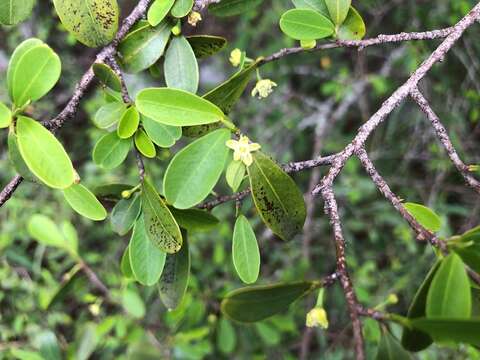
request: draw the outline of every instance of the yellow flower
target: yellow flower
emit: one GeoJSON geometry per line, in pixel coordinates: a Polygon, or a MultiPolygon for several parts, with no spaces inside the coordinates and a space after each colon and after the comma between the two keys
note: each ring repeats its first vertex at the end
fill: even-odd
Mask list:
{"type": "Polygon", "coordinates": [[[240,65],[242,56],[242,53],[240,49],[236,48],[230,53],[230,57],[229,60],[234,67],[238,67],[240,65]]]}
{"type": "Polygon", "coordinates": [[[329,325],[327,314],[324,308],[316,307],[315,307],[307,314],[306,319],[306,326],[309,327],[317,327],[319,326],[324,329],[327,329],[329,325]]]}
{"type": "Polygon", "coordinates": [[[202,20],[202,17],[200,13],[195,11],[192,11],[188,16],[188,23],[193,26],[196,26],[198,22],[202,20]]]}
{"type": "Polygon", "coordinates": [[[397,295],[392,293],[393,294],[389,294],[387,300],[388,304],[397,304],[398,302],[398,297],[397,295]]]}
{"type": "Polygon", "coordinates": [[[251,95],[254,97],[258,95],[259,100],[260,99],[268,97],[273,91],[273,88],[277,86],[277,84],[269,79],[262,79],[257,82],[255,87],[252,91],[251,95]]]}
{"type": "Polygon", "coordinates": [[[257,143],[251,143],[247,136],[242,135],[239,140],[229,140],[226,142],[226,146],[234,151],[234,161],[242,161],[247,167],[251,165],[253,161],[252,152],[259,150],[262,147],[257,143]]]}

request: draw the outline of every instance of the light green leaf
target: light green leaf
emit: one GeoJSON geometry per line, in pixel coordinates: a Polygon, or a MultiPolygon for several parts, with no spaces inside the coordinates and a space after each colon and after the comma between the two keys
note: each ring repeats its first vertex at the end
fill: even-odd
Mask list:
{"type": "Polygon", "coordinates": [[[145,304],[142,299],[139,295],[137,291],[132,288],[127,287],[123,290],[122,299],[122,304],[127,313],[136,319],[140,319],[144,317],[146,312],[145,304]]]}
{"type": "Polygon", "coordinates": [[[134,135],[138,128],[140,120],[140,115],[135,106],[131,106],[124,112],[121,118],[117,130],[117,135],[123,139],[127,139],[134,135]]]}
{"type": "Polygon", "coordinates": [[[82,185],[80,184],[73,184],[72,186],[64,190],[63,193],[66,200],[69,204],[76,212],[85,217],[95,221],[102,221],[107,217],[107,213],[105,209],[92,192],[82,185]]]}
{"type": "Polygon", "coordinates": [[[405,203],[404,205],[409,214],[413,217],[423,226],[427,229],[433,232],[439,231],[441,227],[441,220],[439,216],[433,211],[427,207],[419,204],[413,203],[405,203]]]}
{"type": "Polygon", "coordinates": [[[471,291],[469,279],[465,269],[464,263],[458,255],[453,253],[444,259],[439,268],[435,274],[428,292],[426,307],[426,311],[427,317],[458,318],[469,318],[471,314],[471,291]]]}
{"type": "Polygon", "coordinates": [[[156,26],[162,22],[166,16],[169,12],[176,0],[155,0],[150,7],[147,14],[148,21],[151,26],[156,26]]]}
{"type": "Polygon", "coordinates": [[[186,38],[190,44],[195,54],[196,58],[200,59],[208,57],[213,55],[219,52],[225,48],[227,41],[225,38],[217,36],[205,35],[193,35],[186,38]]]}
{"type": "Polygon", "coordinates": [[[188,285],[191,263],[188,242],[186,235],[184,233],[184,239],[182,247],[178,253],[167,255],[165,266],[158,285],[160,298],[164,305],[170,310],[176,309],[181,303],[188,285]]]}
{"type": "Polygon", "coordinates": [[[120,265],[123,276],[129,279],[134,277],[130,262],[129,247],[127,246],[122,256],[120,265]]]}
{"type": "Polygon", "coordinates": [[[92,68],[94,73],[97,78],[104,86],[108,87],[113,90],[119,92],[122,90],[120,77],[115,73],[111,67],[106,64],[102,63],[95,63],[92,68]]]}
{"type": "Polygon", "coordinates": [[[12,121],[12,114],[10,110],[7,106],[2,103],[0,103],[0,129],[9,127],[12,121]]]}
{"type": "Polygon", "coordinates": [[[53,360],[61,360],[62,358],[60,349],[56,335],[50,331],[43,331],[35,337],[35,341],[39,346],[40,353],[44,359],[53,360]]]}
{"type": "Polygon", "coordinates": [[[388,330],[384,331],[380,343],[376,357],[376,360],[411,360],[412,358],[408,352],[404,350],[396,338],[391,335],[388,330]]]}
{"type": "Polygon", "coordinates": [[[123,163],[127,156],[130,150],[131,144],[131,140],[127,139],[120,139],[115,132],[104,135],[99,141],[98,141],[94,148],[93,153],[93,159],[96,164],[101,167],[105,169],[112,169],[117,167],[123,163]]]}
{"type": "Polygon", "coordinates": [[[39,214],[34,214],[30,219],[27,226],[27,229],[29,233],[35,240],[44,245],[49,246],[60,248],[65,248],[65,240],[62,234],[55,223],[51,219],[46,216],[39,214]]]}
{"type": "Polygon", "coordinates": [[[117,233],[122,236],[126,235],[131,229],[140,214],[141,208],[141,198],[137,193],[128,199],[123,199],[118,202],[115,206],[112,211],[111,218],[111,222],[113,230],[117,233]]]}
{"type": "Polygon", "coordinates": [[[326,5],[325,0],[292,0],[292,1],[296,8],[303,9],[308,9],[316,11],[327,17],[331,16],[330,15],[328,9],[326,5]]]}
{"type": "Polygon", "coordinates": [[[181,210],[171,207],[170,209],[172,213],[180,227],[188,231],[195,232],[200,232],[207,231],[211,230],[219,224],[219,220],[209,212],[203,210],[197,209],[189,209],[181,210]]]}
{"type": "Polygon", "coordinates": [[[142,203],[143,215],[148,236],[155,245],[162,250],[168,253],[175,253],[179,251],[182,245],[182,236],[179,227],[170,211],[164,202],[148,179],[146,179],[143,184],[142,189],[142,203]]]}
{"type": "Polygon", "coordinates": [[[147,69],[158,61],[163,54],[171,34],[170,29],[172,25],[167,21],[163,21],[157,27],[152,27],[145,21],[139,21],[137,24],[122,41],[119,46],[120,62],[125,71],[132,73],[137,73],[147,69]]]}
{"type": "Polygon", "coordinates": [[[197,205],[207,197],[218,181],[224,169],[226,161],[228,157],[228,149],[224,144],[230,137],[230,131],[226,129],[219,129],[193,142],[177,153],[170,163],[166,171],[164,181],[164,193],[168,202],[178,209],[186,209],[197,205]]]}
{"type": "Polygon", "coordinates": [[[220,17],[235,16],[240,14],[251,10],[263,3],[263,0],[223,0],[220,2],[211,4],[208,9],[213,14],[220,17]]]}
{"type": "Polygon", "coordinates": [[[0,24],[7,25],[15,25],[27,19],[31,15],[33,7],[37,0],[2,0],[0,3],[0,24]]]}
{"type": "Polygon", "coordinates": [[[20,116],[17,121],[17,139],[18,147],[22,156],[30,171],[49,187],[61,189],[65,189],[71,186],[75,179],[75,172],[71,161],[63,147],[53,134],[51,133],[37,121],[26,117],[20,116]]]}
{"type": "Polygon", "coordinates": [[[14,131],[9,131],[8,138],[9,159],[15,170],[17,172],[25,179],[32,182],[38,182],[38,180],[31,172],[22,157],[18,148],[17,136],[15,135],[14,131]]]}
{"type": "Polygon", "coordinates": [[[61,225],[61,231],[64,237],[66,244],[66,246],[70,249],[73,254],[78,254],[78,234],[76,230],[72,224],[68,221],[63,221],[61,225]]]}
{"type": "Polygon", "coordinates": [[[232,245],[232,256],[234,265],[238,275],[243,282],[249,284],[255,283],[258,278],[260,269],[260,252],[255,234],[250,224],[245,216],[240,215],[237,219],[235,224],[232,245]]]}
{"type": "Polygon", "coordinates": [[[143,129],[140,129],[135,135],[135,143],[136,147],[140,152],[143,155],[148,158],[154,158],[156,155],[156,149],[154,144],[151,140],[147,135],[143,129]]]}
{"type": "Polygon", "coordinates": [[[91,47],[97,47],[106,45],[113,40],[117,32],[119,24],[119,8],[116,0],[54,0],[55,9],[62,23],[68,31],[72,33],[76,39],[85,45],[91,47]]]}
{"type": "Polygon", "coordinates": [[[197,93],[199,82],[199,73],[198,64],[194,53],[188,41],[183,36],[173,37],[165,54],[164,73],[167,86],[171,88],[175,88],[193,93],[197,93]]]}
{"type": "MultiPolygon", "coordinates": [[[[417,291],[409,308],[407,316],[410,319],[418,318],[426,316],[426,309],[427,295],[434,276],[439,267],[440,263],[438,260],[431,269],[423,282],[417,291]]],[[[416,329],[412,329],[404,328],[401,341],[403,347],[407,350],[413,352],[422,351],[431,345],[433,341],[429,335],[416,329]]]]}
{"type": "Polygon", "coordinates": [[[337,38],[341,40],[360,40],[365,36],[366,32],[366,27],[364,22],[357,10],[352,7],[350,7],[347,17],[343,23],[339,28],[337,34],[337,38]]]}
{"type": "Polygon", "coordinates": [[[230,321],[222,317],[218,322],[217,333],[217,346],[223,354],[230,354],[234,351],[237,341],[235,330],[230,321]]]}
{"type": "Polygon", "coordinates": [[[428,333],[433,337],[436,342],[447,342],[466,343],[477,347],[480,346],[480,318],[463,319],[447,318],[419,318],[411,321],[413,327],[428,333]]]}
{"type": "Polygon", "coordinates": [[[351,4],[351,0],[325,0],[326,5],[328,9],[330,16],[335,25],[340,26],[345,20],[349,11],[351,4]]]}
{"type": "Polygon", "coordinates": [[[181,18],[186,16],[192,9],[194,2],[194,0],[176,0],[171,10],[171,15],[177,18],[181,18]]]}
{"type": "Polygon", "coordinates": [[[132,271],[136,280],[146,286],[152,286],[159,280],[165,265],[166,253],[161,250],[149,239],[147,235],[143,218],[139,218],[135,224],[134,230],[129,245],[129,258],[132,271]]]}
{"type": "Polygon", "coordinates": [[[285,312],[292,303],[315,290],[318,287],[312,282],[295,282],[297,283],[255,286],[247,287],[236,290],[228,294],[223,300],[221,304],[221,310],[227,317],[235,321],[243,323],[250,323],[260,321],[281,312],[285,312]]]}
{"type": "Polygon", "coordinates": [[[233,160],[229,165],[226,171],[226,179],[227,183],[231,188],[234,192],[236,192],[240,186],[246,174],[246,168],[242,161],[235,161],[233,160]]]}
{"type": "Polygon", "coordinates": [[[12,99],[16,106],[20,108],[29,102],[38,100],[50,91],[56,85],[61,73],[61,61],[57,54],[46,44],[32,46],[22,54],[15,63],[11,75],[12,99]]]}
{"type": "Polygon", "coordinates": [[[155,121],[147,117],[143,116],[142,121],[143,127],[149,138],[158,146],[164,148],[170,148],[181,138],[182,134],[182,128],[177,126],[173,126],[165,125],[161,123],[155,121]]]}
{"type": "Polygon", "coordinates": [[[283,32],[290,37],[297,40],[315,40],[325,38],[332,35],[335,30],[334,24],[326,17],[316,11],[305,9],[292,9],[283,14],[280,20],[280,27],[283,32]]]}
{"type": "Polygon", "coordinates": [[[97,346],[100,339],[97,333],[97,325],[92,322],[87,322],[81,330],[75,353],[75,360],[85,360],[89,359],[92,354],[95,350],[97,346]]]}
{"type": "Polygon", "coordinates": [[[306,210],[304,200],[302,194],[291,177],[287,174],[275,163],[271,159],[261,152],[255,152],[253,155],[254,160],[251,166],[247,168],[250,180],[253,198],[257,209],[263,221],[276,235],[285,240],[289,240],[302,230],[306,216],[306,210]]]}
{"type": "Polygon", "coordinates": [[[37,352],[31,351],[19,349],[20,348],[13,348],[9,350],[14,357],[15,355],[15,359],[24,360],[46,360],[37,352]]]}
{"type": "Polygon", "coordinates": [[[136,104],[138,109],[143,115],[163,124],[175,126],[187,126],[214,123],[222,120],[226,117],[219,108],[210,102],[198,96],[182,90],[166,88],[149,88],[141,91],[137,96],[136,104]]]}
{"type": "Polygon", "coordinates": [[[101,129],[107,129],[111,127],[117,123],[125,112],[128,107],[123,102],[119,102],[115,101],[107,104],[101,107],[96,113],[93,119],[94,124],[101,129]]]}

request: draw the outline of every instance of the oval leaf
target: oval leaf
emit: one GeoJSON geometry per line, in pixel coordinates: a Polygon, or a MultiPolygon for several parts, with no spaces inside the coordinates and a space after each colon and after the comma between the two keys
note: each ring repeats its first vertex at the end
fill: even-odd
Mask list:
{"type": "Polygon", "coordinates": [[[197,232],[206,231],[210,230],[218,225],[219,220],[209,212],[203,210],[197,209],[188,209],[182,210],[176,209],[172,207],[170,209],[177,222],[179,226],[188,231],[197,232]]]}
{"type": "Polygon", "coordinates": [[[167,255],[165,266],[158,285],[160,298],[165,306],[170,310],[176,309],[181,303],[187,288],[189,278],[191,261],[190,260],[190,255],[188,243],[186,236],[185,235],[182,247],[178,253],[167,255]]]}
{"type": "Polygon", "coordinates": [[[275,163],[262,152],[256,152],[252,155],[254,160],[251,166],[247,167],[254,201],[257,209],[265,224],[277,235],[284,240],[288,240],[301,231],[305,222],[306,214],[306,210],[304,200],[302,194],[291,177],[287,174],[275,163]]]}
{"type": "Polygon", "coordinates": [[[156,150],[155,146],[151,140],[143,130],[144,129],[141,129],[136,133],[135,138],[135,143],[136,147],[140,152],[143,155],[148,158],[154,158],[156,155],[156,150]]]}
{"type": "Polygon", "coordinates": [[[142,121],[143,127],[149,138],[158,146],[164,148],[170,148],[181,138],[182,134],[182,127],[172,126],[166,125],[155,121],[147,117],[142,117],[142,121]]]}
{"type": "Polygon", "coordinates": [[[80,184],[75,184],[70,187],[64,190],[63,193],[66,200],[69,204],[76,212],[85,217],[95,221],[100,221],[106,219],[107,213],[103,206],[98,200],[93,193],[90,192],[87,188],[80,184]]]}
{"type": "Polygon", "coordinates": [[[195,95],[188,92],[176,89],[164,88],[149,88],[141,91],[137,96],[136,104],[139,111],[144,115],[155,121],[168,125],[177,126],[187,126],[214,123],[223,120],[225,116],[219,108],[210,102],[195,95]]]}
{"type": "Polygon", "coordinates": [[[234,229],[232,247],[232,256],[234,265],[238,275],[243,282],[249,284],[254,283],[258,278],[260,267],[260,252],[255,234],[250,224],[245,216],[241,215],[236,220],[234,229]]]}
{"type": "Polygon", "coordinates": [[[334,24],[326,17],[316,11],[305,9],[292,9],[283,14],[280,20],[280,27],[283,32],[290,37],[297,40],[315,40],[325,38],[333,34],[335,30],[334,24]]]}
{"type": "Polygon", "coordinates": [[[62,23],[68,31],[72,33],[76,39],[85,45],[91,47],[97,47],[105,45],[114,39],[119,26],[119,8],[116,0],[54,0],[55,9],[62,23]]]}
{"type": "Polygon", "coordinates": [[[242,161],[232,161],[229,165],[226,172],[226,177],[227,183],[231,188],[234,192],[236,192],[240,186],[242,182],[245,177],[246,172],[246,168],[242,161]]]}
{"type": "Polygon", "coordinates": [[[172,7],[176,0],[155,0],[150,7],[147,14],[148,22],[153,26],[157,26],[166,16],[172,7]]]}
{"type": "Polygon", "coordinates": [[[0,103],[0,129],[9,127],[12,121],[12,114],[10,110],[7,106],[2,103],[0,103]]]}
{"type": "Polygon", "coordinates": [[[140,115],[135,107],[131,106],[125,111],[120,120],[117,130],[117,134],[120,138],[125,139],[129,138],[134,135],[138,128],[140,120],[140,115]]]}
{"type": "Polygon", "coordinates": [[[357,10],[352,7],[350,7],[347,17],[343,23],[339,28],[337,34],[337,38],[341,40],[360,40],[365,36],[366,32],[366,27],[364,22],[357,10]]]}
{"type": "Polygon", "coordinates": [[[196,57],[196,58],[200,59],[208,57],[213,55],[219,52],[225,48],[227,41],[225,38],[217,36],[205,35],[195,35],[193,36],[189,36],[185,39],[190,43],[196,57]]]}
{"type": "Polygon", "coordinates": [[[351,4],[351,0],[325,0],[325,3],[329,12],[330,16],[334,23],[334,24],[338,26],[342,24],[345,20],[349,11],[351,4]]]}
{"type": "Polygon", "coordinates": [[[92,68],[95,75],[100,82],[105,86],[110,88],[115,91],[120,92],[122,89],[121,85],[121,81],[118,75],[114,72],[112,68],[106,64],[102,63],[95,63],[92,68]]]}
{"type": "Polygon", "coordinates": [[[177,153],[170,163],[166,171],[164,181],[164,193],[168,202],[178,209],[186,209],[197,205],[207,197],[218,181],[224,169],[226,161],[228,157],[228,149],[224,144],[230,137],[230,131],[226,129],[219,129],[193,142],[177,153]]]}
{"type": "Polygon", "coordinates": [[[437,214],[427,207],[419,204],[413,203],[405,203],[404,206],[410,215],[416,219],[419,223],[427,229],[433,232],[439,231],[441,227],[441,219],[437,214]]]}
{"type": "Polygon", "coordinates": [[[130,231],[134,224],[140,214],[141,208],[141,198],[137,193],[128,199],[123,199],[118,202],[115,206],[112,211],[111,218],[111,222],[113,230],[121,236],[126,235],[130,231]]]}
{"type": "Polygon", "coordinates": [[[459,246],[453,246],[452,250],[453,249],[471,269],[478,273],[480,272],[480,227],[476,227],[468,231],[461,235],[458,244],[459,246]]]}
{"type": "Polygon", "coordinates": [[[187,91],[193,93],[197,93],[199,82],[199,73],[198,64],[194,53],[188,41],[183,36],[179,36],[172,39],[165,55],[164,69],[164,73],[167,86],[171,88],[175,88],[187,91]]]}
{"type": "Polygon", "coordinates": [[[186,16],[192,9],[194,2],[194,0],[176,0],[171,10],[171,15],[177,18],[181,18],[186,16]]]}
{"type": "Polygon", "coordinates": [[[38,182],[38,180],[31,172],[25,162],[18,148],[17,137],[13,131],[9,131],[8,140],[9,158],[11,163],[16,171],[25,179],[32,182],[38,182]]]}
{"type": "Polygon", "coordinates": [[[135,278],[139,282],[143,285],[148,286],[154,285],[159,280],[165,265],[166,253],[161,250],[153,244],[148,237],[145,228],[145,224],[143,218],[139,218],[135,224],[134,229],[129,246],[129,256],[131,268],[135,278]]]}
{"type": "Polygon", "coordinates": [[[412,321],[411,325],[418,329],[428,333],[438,342],[447,342],[466,343],[475,346],[480,346],[480,318],[470,319],[437,319],[420,318],[412,321]]]}
{"type": "Polygon", "coordinates": [[[292,1],[296,8],[301,9],[308,9],[316,11],[327,17],[331,16],[330,15],[328,9],[326,5],[325,0],[292,0],[292,1]]]}
{"type": "Polygon", "coordinates": [[[99,128],[103,129],[107,129],[111,127],[117,123],[125,112],[128,107],[122,102],[114,101],[103,106],[97,111],[94,117],[93,121],[95,125],[99,128]]]}
{"type": "Polygon", "coordinates": [[[35,4],[36,0],[4,0],[0,2],[0,23],[4,25],[15,25],[27,19],[30,15],[35,4]]]}
{"type": "Polygon", "coordinates": [[[49,187],[61,189],[65,189],[71,186],[75,179],[75,172],[71,161],[63,147],[53,134],[51,133],[37,121],[26,117],[20,116],[17,121],[17,140],[19,149],[22,156],[29,169],[32,173],[49,187]]]}
{"type": "Polygon", "coordinates": [[[148,180],[145,180],[142,187],[142,203],[143,215],[147,234],[152,242],[160,249],[168,253],[175,253],[179,251],[182,245],[182,236],[179,227],[170,211],[153,186],[148,180]]]}
{"type": "Polygon", "coordinates": [[[129,279],[134,277],[133,273],[131,268],[129,251],[129,247],[127,246],[122,256],[120,265],[123,276],[129,279]]]}
{"type": "Polygon", "coordinates": [[[297,283],[247,287],[233,291],[224,298],[221,304],[221,310],[227,317],[235,321],[245,323],[250,323],[262,320],[281,312],[285,312],[288,308],[290,304],[316,289],[316,285],[312,282],[297,282],[297,283]]]}
{"type": "Polygon", "coordinates": [[[35,240],[44,245],[49,246],[61,248],[65,248],[66,244],[65,240],[62,234],[57,226],[51,219],[46,216],[39,214],[34,214],[30,219],[27,226],[27,229],[29,233],[35,240]]]}
{"type": "Polygon", "coordinates": [[[131,141],[127,139],[121,139],[117,136],[116,132],[104,135],[97,143],[94,148],[93,153],[93,159],[96,164],[101,167],[105,169],[112,169],[117,167],[123,163],[127,156],[130,150],[131,145],[131,141]]]}

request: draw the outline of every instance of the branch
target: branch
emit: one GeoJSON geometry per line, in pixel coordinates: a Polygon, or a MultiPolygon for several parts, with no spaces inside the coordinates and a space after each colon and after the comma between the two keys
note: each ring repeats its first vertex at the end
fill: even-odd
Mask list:
{"type": "Polygon", "coordinates": [[[418,89],[417,87],[411,91],[411,96],[425,114],[432,124],[433,127],[439,140],[445,149],[450,159],[460,173],[463,177],[467,184],[477,192],[480,193],[480,182],[475,179],[471,174],[467,165],[461,160],[450,139],[447,130],[441,122],[439,118],[430,106],[428,102],[418,89]]]}

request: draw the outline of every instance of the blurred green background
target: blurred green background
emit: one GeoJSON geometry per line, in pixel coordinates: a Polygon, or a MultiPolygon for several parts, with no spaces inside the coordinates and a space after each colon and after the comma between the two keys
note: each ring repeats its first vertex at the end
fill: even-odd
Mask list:
{"type": "MultiPolygon", "coordinates": [[[[42,343],[55,340],[73,358],[114,359],[347,359],[352,357],[351,327],[341,288],[337,284],[326,291],[326,307],[330,323],[329,330],[306,330],[305,315],[315,305],[315,297],[305,298],[285,313],[250,327],[229,323],[220,315],[219,302],[228,291],[242,286],[232,266],[231,247],[235,205],[231,202],[217,207],[213,213],[223,221],[214,231],[191,236],[192,272],[186,298],[180,308],[169,313],[161,303],[155,287],[148,288],[129,283],[121,275],[119,262],[129,238],[113,234],[108,220],[97,225],[73,213],[60,193],[26,182],[0,211],[0,358],[11,358],[10,348],[37,350],[42,343]],[[46,312],[45,303],[74,264],[64,252],[39,245],[29,237],[25,227],[30,217],[38,212],[51,217],[58,223],[70,221],[78,232],[81,255],[113,293],[120,298],[126,288],[139,296],[123,300],[123,307],[110,304],[83,278],[46,312]]],[[[280,163],[309,159],[341,150],[353,137],[357,129],[435,48],[439,41],[376,46],[364,50],[340,49],[291,56],[261,68],[261,74],[279,85],[268,99],[258,100],[246,92],[230,117],[280,163]]],[[[434,259],[432,248],[416,241],[407,224],[382,197],[356,160],[351,160],[335,185],[347,240],[348,260],[358,298],[370,308],[384,302],[391,293],[400,299],[387,310],[405,314],[414,293],[434,259]]],[[[477,225],[480,203],[472,190],[466,187],[440,147],[427,120],[413,102],[407,101],[378,128],[366,146],[378,169],[401,199],[428,205],[443,217],[442,237],[452,235],[477,225]]],[[[441,64],[437,64],[420,86],[445,125],[463,159],[469,164],[479,163],[478,144],[480,137],[479,25],[470,28],[441,64]]],[[[326,170],[322,168],[294,175],[295,180],[306,195],[309,212],[304,234],[284,243],[269,232],[251,209],[248,213],[259,239],[262,261],[259,284],[320,278],[335,270],[335,253],[330,228],[320,199],[313,199],[307,194],[326,170]]],[[[240,47],[251,58],[268,55],[283,47],[295,45],[277,27],[282,12],[293,7],[289,0],[266,0],[261,7],[239,17],[220,19],[204,13],[204,20],[190,33],[226,36],[229,46],[217,56],[201,61],[201,94],[209,90],[235,72],[228,60],[230,51],[240,47]]],[[[35,119],[50,119],[67,103],[75,84],[94,59],[96,51],[76,43],[61,27],[49,1],[40,1],[31,19],[13,28],[0,28],[0,101],[6,101],[5,73],[10,54],[22,40],[34,36],[46,41],[60,56],[63,64],[62,79],[55,89],[32,110],[35,119]]],[[[352,2],[366,20],[368,38],[380,34],[443,28],[454,24],[477,2],[467,1],[362,0],[352,2]]],[[[103,131],[95,128],[90,119],[104,100],[98,88],[93,87],[76,117],[58,133],[84,183],[89,187],[114,182],[135,184],[138,176],[133,155],[116,171],[103,171],[92,163],[91,150],[103,131]]],[[[480,359],[480,352],[468,346],[432,348],[417,355],[419,359],[480,359]]],[[[186,142],[182,142],[169,152],[163,150],[158,159],[146,161],[147,170],[160,188],[163,172],[173,153],[186,142]]],[[[0,132],[0,184],[5,185],[13,174],[7,155],[7,131],[0,132]]],[[[380,333],[377,323],[363,318],[369,359],[375,355],[380,333]]],[[[132,94],[146,86],[163,84],[145,74],[126,77],[132,94]]],[[[123,16],[129,13],[136,1],[120,0],[123,16]]],[[[229,194],[224,178],[215,190],[220,194],[229,194]]],[[[253,209],[248,198],[243,208],[253,209]]]]}

